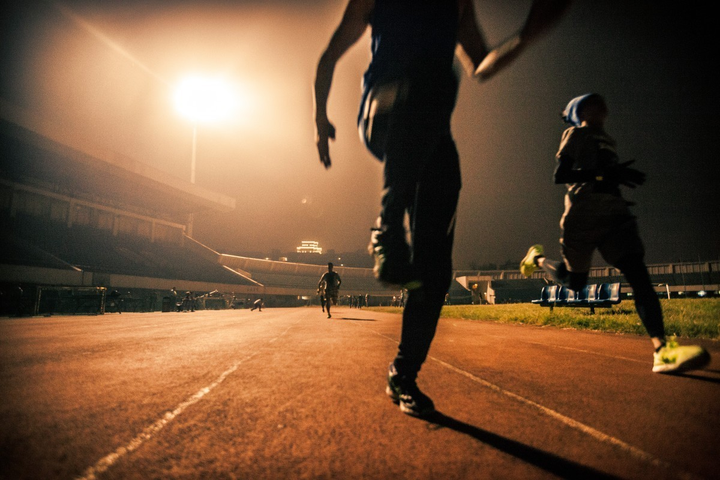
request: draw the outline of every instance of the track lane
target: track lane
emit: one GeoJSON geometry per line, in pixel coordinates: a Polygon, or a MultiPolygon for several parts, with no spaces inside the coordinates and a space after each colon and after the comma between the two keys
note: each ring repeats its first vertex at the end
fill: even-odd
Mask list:
{"type": "Polygon", "coordinates": [[[619,478],[680,478],[686,472],[710,478],[717,448],[701,441],[719,425],[717,404],[694,407],[685,400],[656,400],[656,391],[680,386],[703,398],[718,394],[717,372],[699,372],[705,380],[650,375],[646,339],[480,322],[442,320],[429,360],[421,373],[420,384],[435,400],[441,414],[427,422],[402,415],[383,394],[385,370],[397,347],[400,316],[339,307],[330,321],[314,309],[214,312],[156,314],[144,317],[103,319],[31,319],[28,328],[2,321],[2,387],[11,386],[19,397],[0,408],[12,431],[26,426],[25,435],[3,430],[2,451],[27,454],[12,465],[17,478],[72,478],[96,466],[101,459],[129,445],[168,413],[185,406],[169,421],[97,478],[180,478],[200,473],[216,478],[315,478],[319,477],[378,478],[554,477],[619,478]],[[539,405],[632,447],[628,450],[539,411],[539,405]],[[680,426],[676,439],[700,438],[700,445],[672,444],[647,438],[660,420],[660,437],[680,426]],[[66,351],[59,357],[42,350],[58,348],[52,329],[62,336],[66,351]],[[93,345],[107,346],[109,336],[120,346],[121,356],[93,345]],[[65,392],[60,378],[85,375],[85,382],[69,381],[65,392]],[[54,391],[53,402],[42,399],[41,391],[54,391]],[[81,363],[71,353],[90,352],[81,363]],[[621,356],[612,356],[618,343],[624,348],[621,356]],[[500,393],[482,382],[490,383],[512,394],[500,393]],[[192,396],[214,385],[195,402],[192,396]],[[15,341],[7,353],[8,332],[15,341]],[[683,408],[690,412],[672,419],[683,408]]]}

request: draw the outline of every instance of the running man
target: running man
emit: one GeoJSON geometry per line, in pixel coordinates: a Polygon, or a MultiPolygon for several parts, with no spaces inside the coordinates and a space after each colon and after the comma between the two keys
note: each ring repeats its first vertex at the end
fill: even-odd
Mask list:
{"type": "Polygon", "coordinates": [[[416,387],[417,375],[427,356],[452,276],[452,253],[456,208],[461,184],[459,158],[450,128],[458,87],[458,77],[453,66],[456,53],[469,74],[486,81],[558,19],[568,5],[570,0],[535,0],[525,26],[504,49],[489,52],[477,23],[472,0],[349,0],[342,19],[318,62],[314,93],[317,149],[322,165],[330,168],[329,141],[335,138],[335,128],[328,118],[326,108],[335,67],[340,58],[370,27],[372,32],[372,59],[363,79],[363,90],[358,122],[361,137],[370,152],[384,164],[384,185],[381,212],[372,231],[369,249],[375,258],[374,276],[383,283],[408,289],[408,299],[403,315],[401,340],[397,356],[389,367],[386,393],[407,415],[422,416],[434,412],[434,403],[416,387]],[[407,244],[404,224],[406,214],[411,222],[411,245],[407,244]]]}
{"type": "Polygon", "coordinates": [[[257,298],[253,303],[253,305],[251,309],[249,310],[253,311],[257,309],[257,310],[261,312],[263,307],[264,303],[262,298],[257,298]]]}
{"type": "Polygon", "coordinates": [[[324,293],[324,304],[327,311],[327,318],[331,318],[331,305],[337,305],[339,291],[342,281],[338,273],[334,271],[334,265],[330,261],[327,265],[328,271],[323,274],[318,284],[318,289],[323,289],[324,293]]]}

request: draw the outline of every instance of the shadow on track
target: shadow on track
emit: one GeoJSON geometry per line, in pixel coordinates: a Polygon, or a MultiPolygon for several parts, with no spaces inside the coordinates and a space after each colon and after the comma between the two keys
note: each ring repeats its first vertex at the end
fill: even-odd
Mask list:
{"type": "MultiPolygon", "coordinates": [[[[694,374],[696,373],[687,373],[683,372],[674,375],[675,377],[686,378],[703,381],[711,383],[720,384],[720,378],[714,377],[710,377],[694,374]]],[[[713,371],[716,373],[718,371],[713,371]]]]}
{"type": "Polygon", "coordinates": [[[521,443],[449,417],[436,411],[433,415],[421,418],[430,424],[428,429],[448,428],[467,435],[496,449],[562,478],[607,479],[616,479],[620,478],[563,458],[551,453],[521,443]]]}
{"type": "Polygon", "coordinates": [[[339,320],[354,321],[360,321],[373,322],[377,320],[373,319],[360,318],[348,317],[341,317],[337,319],[339,320]]]}

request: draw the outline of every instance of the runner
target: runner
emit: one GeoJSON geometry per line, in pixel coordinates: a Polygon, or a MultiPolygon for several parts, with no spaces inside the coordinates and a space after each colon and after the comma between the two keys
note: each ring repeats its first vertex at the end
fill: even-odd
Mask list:
{"type": "Polygon", "coordinates": [[[318,289],[324,288],[324,304],[327,311],[327,318],[331,318],[331,305],[337,305],[339,290],[342,281],[339,275],[335,272],[333,263],[327,263],[328,271],[323,274],[318,284],[318,289]]]}
{"type": "Polygon", "coordinates": [[[372,33],[372,59],[363,79],[363,93],[358,122],[361,136],[370,152],[384,163],[384,188],[381,212],[372,231],[369,249],[375,259],[374,274],[383,283],[408,289],[408,299],[403,315],[401,340],[397,356],[389,367],[386,393],[407,414],[421,416],[434,412],[434,403],[417,388],[416,377],[427,356],[452,275],[452,254],[456,209],[461,184],[459,160],[450,125],[458,90],[458,80],[454,67],[455,51],[468,72],[484,80],[509,63],[502,60],[512,58],[557,20],[569,2],[565,0],[535,0],[525,26],[507,47],[490,55],[477,23],[472,0],[349,0],[342,19],[318,63],[315,85],[315,115],[318,153],[322,164],[330,168],[329,140],[335,138],[335,129],[327,116],[327,104],[335,66],[342,55],[371,27],[372,33]],[[409,217],[411,245],[406,241],[405,216],[409,217]]]}
{"type": "Polygon", "coordinates": [[[658,373],[675,373],[705,367],[710,361],[710,354],[700,346],[678,346],[676,340],[666,341],[662,309],[644,261],[645,248],[639,234],[636,218],[631,212],[620,190],[620,185],[633,188],[644,183],[645,174],[629,166],[633,161],[619,163],[615,147],[615,142],[605,131],[605,124],[609,111],[603,96],[593,93],[573,98],[564,110],[564,120],[572,126],[565,131],[556,157],[558,162],[554,177],[556,184],[566,184],[565,211],[561,219],[562,237],[562,262],[546,259],[542,245],[532,245],[520,266],[521,272],[528,278],[537,268],[541,268],[557,282],[575,291],[581,291],[587,283],[593,253],[597,249],[605,261],[620,270],[631,285],[637,312],[650,337],[655,349],[652,371],[658,373]]]}

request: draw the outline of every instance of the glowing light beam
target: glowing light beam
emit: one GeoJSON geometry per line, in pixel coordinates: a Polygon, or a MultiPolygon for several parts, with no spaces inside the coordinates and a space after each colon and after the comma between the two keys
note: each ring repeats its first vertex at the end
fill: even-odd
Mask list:
{"type": "Polygon", "coordinates": [[[129,52],[101,31],[74,12],[66,5],[61,2],[51,2],[55,8],[61,12],[64,16],[83,29],[107,46],[125,58],[129,60],[134,64],[147,73],[164,84],[169,85],[169,82],[153,71],[129,52]]]}

